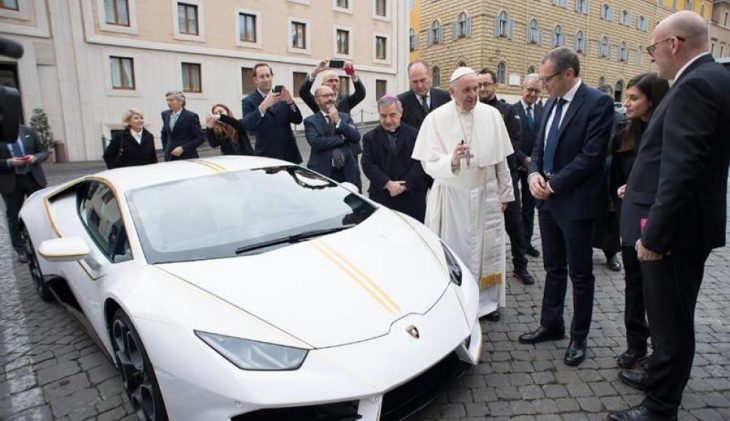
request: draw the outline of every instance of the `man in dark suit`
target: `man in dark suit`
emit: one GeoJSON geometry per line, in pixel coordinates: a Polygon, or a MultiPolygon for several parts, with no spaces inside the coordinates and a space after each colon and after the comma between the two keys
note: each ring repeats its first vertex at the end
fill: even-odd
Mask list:
{"type": "Polygon", "coordinates": [[[529,166],[533,149],[535,144],[535,137],[543,115],[543,107],[537,101],[541,91],[541,84],[538,74],[533,73],[525,76],[521,89],[521,100],[514,104],[513,108],[519,119],[521,126],[520,146],[515,152],[516,163],[519,167],[519,185],[522,211],[523,233],[525,237],[526,254],[533,257],[539,257],[539,251],[533,247],[531,242],[534,229],[535,200],[530,191],[527,179],[529,166]]]}
{"type": "MultiPolygon", "coordinates": [[[[302,84],[299,90],[300,97],[315,114],[319,111],[319,107],[311,91],[312,86],[318,74],[324,72],[322,78],[321,85],[328,86],[335,92],[336,96],[335,106],[338,111],[350,114],[353,108],[365,99],[366,93],[365,87],[356,72],[353,63],[349,61],[345,62],[343,69],[347,75],[351,78],[354,86],[355,92],[350,95],[344,95],[340,94],[340,79],[337,73],[331,70],[327,70],[330,60],[326,59],[321,61],[312,73],[308,75],[302,84]]],[[[355,159],[355,163],[358,167],[356,173],[356,179],[354,183],[360,190],[362,187],[359,165],[358,164],[358,156],[363,152],[359,142],[350,144],[355,159]]]]}
{"type": "Polygon", "coordinates": [[[161,114],[163,125],[161,132],[161,139],[164,151],[164,157],[165,161],[198,158],[197,147],[201,145],[204,141],[205,137],[201,127],[199,118],[197,114],[185,109],[186,99],[182,91],[168,91],[165,96],[169,109],[162,112],[161,114]]]}
{"type": "MultiPolygon", "coordinates": [[[[516,153],[513,153],[506,158],[512,180],[515,200],[507,203],[504,213],[505,229],[510,239],[513,267],[513,275],[526,285],[534,285],[534,279],[527,269],[526,246],[523,230],[522,215],[518,180],[519,174],[516,153]]],[[[519,117],[510,105],[497,99],[496,92],[498,86],[495,72],[485,68],[478,72],[479,90],[479,101],[499,110],[505,124],[514,151],[520,151],[521,130],[519,117]]],[[[488,321],[498,321],[500,318],[498,310],[485,316],[488,321]]]]}
{"type": "Polygon", "coordinates": [[[450,101],[451,97],[446,91],[432,87],[432,78],[430,70],[426,62],[419,60],[409,63],[407,70],[411,89],[398,95],[403,108],[402,122],[419,129],[425,117],[429,112],[450,101]]]}
{"type": "Polygon", "coordinates": [[[18,136],[12,143],[4,141],[0,143],[0,191],[5,204],[7,221],[12,244],[17,253],[19,262],[26,263],[27,259],[24,243],[20,233],[18,215],[26,197],[46,186],[47,182],[41,165],[48,157],[48,153],[29,127],[21,125],[19,129],[18,136]]]}
{"type": "Polygon", "coordinates": [[[401,124],[402,106],[397,97],[387,95],[378,100],[378,108],[380,125],[364,135],[362,164],[364,173],[370,181],[369,194],[371,199],[390,208],[404,213],[422,222],[424,221],[426,202],[426,191],[425,174],[420,162],[411,158],[418,130],[406,124],[401,124]]]}
{"type": "Polygon", "coordinates": [[[580,79],[580,66],[577,54],[571,49],[563,47],[551,50],[543,59],[539,68],[540,78],[551,97],[545,105],[545,115],[538,131],[529,170],[529,183],[532,194],[538,199],[539,221],[542,237],[544,267],[546,271],[540,326],[537,330],[521,335],[519,339],[520,343],[533,343],[564,338],[565,327],[563,314],[568,272],[573,285],[573,318],[570,331],[571,339],[563,361],[568,365],[575,366],[583,362],[587,349],[587,339],[592,317],[595,278],[592,263],[592,232],[594,220],[605,210],[605,193],[603,169],[613,118],[613,104],[610,98],[593,88],[588,87],[580,79]]]}
{"type": "Polygon", "coordinates": [[[280,159],[298,164],[303,161],[291,128],[291,124],[300,124],[303,120],[301,113],[286,87],[282,86],[278,92],[272,89],[273,79],[273,72],[268,64],[261,63],[254,65],[253,74],[253,81],[256,89],[242,99],[243,122],[246,130],[255,136],[255,151],[256,155],[280,159]]]}
{"type": "Polygon", "coordinates": [[[643,135],[633,168],[627,183],[621,211],[621,235],[624,243],[634,243],[641,265],[646,311],[654,352],[645,364],[645,372],[621,370],[619,377],[625,384],[645,390],[646,397],[639,406],[610,414],[608,420],[676,420],[682,394],[690,375],[695,349],[694,312],[707,258],[712,249],[725,245],[726,207],[728,168],[730,160],[730,73],[714,61],[708,50],[708,28],[703,18],[692,11],[680,11],[660,22],[653,31],[648,52],[655,63],[660,77],[675,81],[653,114],[643,135]]]}
{"type": "Polygon", "coordinates": [[[346,182],[355,183],[355,173],[358,169],[356,162],[349,144],[360,141],[360,134],[348,114],[336,110],[335,105],[336,94],[329,86],[320,86],[315,92],[315,99],[319,106],[319,111],[304,120],[306,139],[311,147],[311,152],[307,167],[339,182],[346,182]]]}

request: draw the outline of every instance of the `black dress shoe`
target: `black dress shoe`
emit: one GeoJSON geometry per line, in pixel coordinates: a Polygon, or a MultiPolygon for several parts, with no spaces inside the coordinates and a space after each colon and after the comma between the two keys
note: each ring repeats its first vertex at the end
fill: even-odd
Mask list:
{"type": "Polygon", "coordinates": [[[619,380],[623,383],[635,389],[642,391],[646,389],[646,384],[647,382],[645,369],[639,369],[631,370],[625,369],[620,371],[618,375],[619,380]]]}
{"type": "Polygon", "coordinates": [[[678,419],[676,414],[664,414],[653,411],[643,405],[640,405],[635,407],[620,411],[611,412],[606,419],[608,421],[675,421],[678,419]]]}
{"type": "Polygon", "coordinates": [[[564,339],[565,335],[563,330],[551,329],[541,326],[537,330],[520,335],[518,341],[523,344],[533,344],[546,341],[553,340],[557,340],[564,339]]]}
{"type": "Polygon", "coordinates": [[[622,368],[629,369],[638,368],[646,359],[647,350],[640,351],[629,349],[617,357],[617,365],[622,368]]]}
{"type": "Polygon", "coordinates": [[[484,319],[491,322],[498,322],[500,319],[500,314],[498,310],[496,310],[483,316],[484,319]]]}
{"type": "Polygon", "coordinates": [[[524,284],[527,285],[531,285],[535,283],[535,281],[531,274],[528,272],[526,268],[522,268],[520,269],[515,269],[513,273],[514,276],[518,279],[524,284]]]}
{"type": "Polygon", "coordinates": [[[612,271],[617,272],[621,271],[622,267],[617,256],[617,254],[612,254],[614,255],[607,256],[606,266],[612,271]]]}
{"type": "Polygon", "coordinates": [[[540,254],[538,250],[533,246],[529,244],[526,250],[526,253],[528,256],[536,258],[540,256],[540,254]]]}
{"type": "Polygon", "coordinates": [[[566,351],[564,359],[565,364],[571,366],[578,366],[584,361],[587,349],[587,342],[585,338],[581,339],[572,339],[567,350],[566,351]]]}

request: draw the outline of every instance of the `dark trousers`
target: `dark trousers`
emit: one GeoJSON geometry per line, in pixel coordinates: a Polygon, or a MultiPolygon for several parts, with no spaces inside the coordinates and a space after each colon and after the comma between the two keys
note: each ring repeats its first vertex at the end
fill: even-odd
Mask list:
{"type": "Polygon", "coordinates": [[[634,247],[623,246],[621,250],[625,273],[625,311],[624,317],[627,339],[628,349],[644,353],[647,349],[647,340],[649,336],[649,328],[646,321],[646,317],[641,269],[637,254],[634,247]]]}
{"type": "MultiPolygon", "coordinates": [[[[531,243],[534,227],[535,200],[530,191],[527,179],[528,174],[524,171],[519,171],[519,177],[521,196],[521,208],[523,228],[523,232],[525,240],[525,246],[531,245],[531,243]]],[[[517,190],[515,190],[515,197],[518,195],[517,190]]]]}
{"type": "Polygon", "coordinates": [[[32,174],[29,173],[24,175],[16,175],[15,189],[9,193],[3,193],[2,197],[5,203],[6,211],[6,215],[12,246],[17,250],[24,250],[24,244],[20,234],[18,215],[25,199],[29,195],[42,188],[36,181],[32,174]]]}
{"type": "Polygon", "coordinates": [[[517,171],[511,171],[512,181],[514,190],[515,200],[508,203],[507,207],[504,213],[505,229],[510,239],[511,250],[513,261],[513,266],[515,270],[521,270],[526,269],[527,264],[525,236],[523,230],[522,215],[522,211],[520,203],[519,184],[519,175],[517,171]]]}
{"type": "Polygon", "coordinates": [[[538,214],[542,240],[544,267],[546,271],[546,276],[541,315],[541,325],[548,328],[560,330],[564,329],[563,315],[568,273],[573,285],[573,304],[574,314],[570,330],[571,338],[580,340],[586,338],[589,331],[592,317],[595,278],[593,272],[591,239],[593,220],[571,221],[545,210],[540,210],[538,214]]]}
{"type": "Polygon", "coordinates": [[[689,378],[695,351],[694,313],[697,299],[704,272],[704,264],[710,251],[695,250],[691,252],[679,252],[667,255],[657,262],[641,262],[647,316],[653,345],[653,352],[646,365],[647,378],[644,404],[652,410],[674,412],[679,407],[683,391],[689,378]]]}

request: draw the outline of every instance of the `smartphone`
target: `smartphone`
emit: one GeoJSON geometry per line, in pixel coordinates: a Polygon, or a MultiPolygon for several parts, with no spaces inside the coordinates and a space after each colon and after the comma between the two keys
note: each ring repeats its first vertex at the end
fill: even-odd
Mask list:
{"type": "Polygon", "coordinates": [[[345,61],[341,59],[332,58],[329,60],[329,64],[328,67],[333,68],[344,68],[345,62],[345,61]]]}
{"type": "Polygon", "coordinates": [[[275,93],[281,93],[283,86],[281,85],[275,85],[272,90],[274,94],[275,93]]]}
{"type": "Polygon", "coordinates": [[[31,159],[31,155],[26,155],[19,158],[22,159],[20,160],[27,161],[31,159]]]}

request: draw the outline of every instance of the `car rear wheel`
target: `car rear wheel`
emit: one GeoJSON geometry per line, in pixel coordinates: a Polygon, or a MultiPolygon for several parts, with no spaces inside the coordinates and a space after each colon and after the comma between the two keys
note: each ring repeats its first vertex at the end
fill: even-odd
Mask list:
{"type": "Polygon", "coordinates": [[[43,277],[39,263],[32,241],[26,228],[24,226],[21,231],[21,236],[23,240],[28,262],[29,271],[36,290],[41,299],[48,302],[53,301],[54,297],[48,285],[44,282],[43,277]]]}
{"type": "Polygon", "coordinates": [[[141,340],[129,318],[122,310],[118,309],[113,316],[111,328],[112,342],[115,360],[119,368],[127,395],[138,419],[144,421],[154,421],[167,420],[166,410],[153,368],[141,340]]]}

